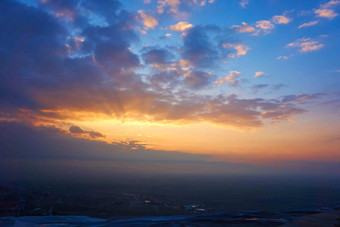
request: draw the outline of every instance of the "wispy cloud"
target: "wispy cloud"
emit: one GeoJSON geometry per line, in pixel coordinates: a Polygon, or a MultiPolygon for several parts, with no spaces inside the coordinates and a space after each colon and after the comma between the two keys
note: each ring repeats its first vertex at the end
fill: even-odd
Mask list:
{"type": "Polygon", "coordinates": [[[309,21],[311,22],[304,23],[297,27],[300,29],[300,28],[313,26],[319,23],[319,21],[317,20],[313,20],[315,21],[309,21]]]}
{"type": "Polygon", "coordinates": [[[253,91],[256,93],[262,90],[269,90],[270,92],[275,91],[276,91],[283,88],[284,87],[286,86],[283,84],[257,84],[252,87],[253,91]]]}
{"type": "Polygon", "coordinates": [[[249,0],[241,0],[239,3],[242,8],[244,8],[249,4],[249,0]]]}
{"type": "Polygon", "coordinates": [[[340,4],[340,0],[330,0],[330,1],[324,4],[321,4],[321,8],[330,8],[334,7],[339,4],[340,4]]]}
{"type": "Polygon", "coordinates": [[[288,56],[280,56],[275,59],[279,60],[287,60],[288,58],[288,56]]]}
{"type": "Polygon", "coordinates": [[[255,31],[255,28],[251,26],[244,22],[243,21],[241,26],[237,25],[232,26],[232,29],[236,30],[237,32],[244,33],[251,33],[255,31]]]}
{"type": "Polygon", "coordinates": [[[313,94],[307,94],[291,95],[287,95],[282,97],[282,102],[288,103],[292,102],[301,103],[299,104],[304,104],[320,98],[326,94],[323,93],[317,93],[313,94]]]}
{"type": "Polygon", "coordinates": [[[318,50],[324,47],[324,44],[320,43],[320,41],[311,39],[312,38],[303,38],[299,39],[294,42],[288,44],[287,47],[293,47],[298,48],[300,52],[304,53],[305,52],[310,52],[318,50]]]}
{"type": "Polygon", "coordinates": [[[219,79],[215,81],[215,84],[221,84],[228,83],[234,86],[237,86],[239,82],[239,79],[238,79],[241,74],[240,72],[236,71],[230,71],[229,74],[224,77],[219,79]]]}

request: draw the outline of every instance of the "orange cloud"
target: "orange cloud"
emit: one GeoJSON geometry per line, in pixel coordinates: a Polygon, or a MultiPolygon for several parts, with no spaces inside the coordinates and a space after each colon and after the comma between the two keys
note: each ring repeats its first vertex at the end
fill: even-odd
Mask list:
{"type": "Polygon", "coordinates": [[[237,52],[237,56],[246,55],[247,52],[250,48],[248,46],[241,44],[239,44],[234,47],[235,48],[237,52]]]}
{"type": "Polygon", "coordinates": [[[146,30],[150,28],[153,29],[158,25],[158,20],[155,18],[147,14],[142,10],[139,10],[138,12],[142,19],[146,30]]]}
{"type": "Polygon", "coordinates": [[[275,24],[274,26],[270,21],[266,20],[260,20],[262,21],[257,21],[256,23],[256,27],[265,32],[269,32],[273,29],[275,28],[275,24]]]}
{"type": "Polygon", "coordinates": [[[280,15],[275,15],[277,16],[273,16],[272,19],[273,23],[278,24],[287,24],[292,21],[291,20],[291,19],[287,17],[280,15]]]}
{"type": "Polygon", "coordinates": [[[336,13],[335,12],[333,9],[318,9],[314,11],[317,16],[317,17],[321,17],[330,19],[331,20],[335,18],[335,17],[339,15],[336,13]]]}
{"type": "Polygon", "coordinates": [[[294,47],[298,48],[300,52],[309,52],[318,50],[324,47],[324,44],[323,44],[316,40],[312,40],[311,38],[301,38],[303,39],[299,39],[294,42],[288,44],[287,47],[294,47]]]}
{"type": "Polygon", "coordinates": [[[175,31],[180,31],[182,32],[188,29],[193,27],[193,25],[187,22],[182,22],[184,21],[180,22],[174,25],[172,25],[168,28],[170,28],[170,30],[175,31]]]}
{"type": "Polygon", "coordinates": [[[338,15],[332,8],[339,4],[340,4],[340,1],[338,0],[332,0],[327,3],[323,4],[321,4],[319,9],[314,10],[314,14],[315,13],[317,17],[326,18],[330,19],[331,20],[338,16],[338,15]]]}
{"type": "Polygon", "coordinates": [[[234,86],[238,85],[238,77],[239,77],[241,73],[237,71],[230,71],[230,73],[226,76],[215,81],[216,84],[220,84],[229,83],[234,86]]]}
{"type": "MultiPolygon", "coordinates": [[[[226,43],[222,43],[222,47],[225,48],[234,48],[236,51],[236,55],[237,57],[242,55],[246,55],[248,51],[249,50],[251,49],[247,46],[243,44],[236,44],[226,43]]],[[[227,56],[231,57],[235,57],[235,54],[230,54],[227,56]]]]}
{"type": "Polygon", "coordinates": [[[238,32],[243,33],[250,33],[255,31],[255,28],[251,26],[244,22],[243,21],[241,26],[237,25],[232,26],[232,29],[234,29],[238,32]]]}
{"type": "Polygon", "coordinates": [[[177,14],[187,14],[184,12],[180,12],[179,10],[179,6],[184,4],[185,5],[191,5],[206,6],[208,2],[210,4],[214,3],[215,0],[208,0],[210,1],[204,0],[158,0],[157,3],[157,12],[160,14],[162,14],[167,10],[168,13],[177,14]]]}
{"type": "Polygon", "coordinates": [[[264,75],[264,72],[255,72],[254,78],[255,76],[255,78],[260,77],[264,75]]]}
{"type": "MultiPolygon", "coordinates": [[[[252,27],[246,26],[245,22],[244,25],[244,29],[248,29],[244,31],[251,32],[252,32],[252,35],[255,36],[259,35],[262,32],[266,34],[270,33],[275,27],[275,24],[287,24],[291,22],[292,20],[292,19],[284,15],[275,15],[269,20],[263,20],[257,21],[255,26],[257,30],[253,30],[252,27]]],[[[241,29],[241,26],[240,28],[237,29],[241,29]]]]}

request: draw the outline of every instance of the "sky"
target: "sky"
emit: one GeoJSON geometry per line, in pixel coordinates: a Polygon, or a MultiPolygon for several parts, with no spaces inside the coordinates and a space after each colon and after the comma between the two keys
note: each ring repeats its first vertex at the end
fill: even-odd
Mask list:
{"type": "Polygon", "coordinates": [[[61,0],[2,0],[0,4],[0,79],[0,157],[13,167],[13,160],[47,160],[52,163],[57,160],[68,163],[78,160],[125,160],[132,169],[145,161],[158,162],[152,171],[168,168],[164,162],[189,162],[191,171],[198,171],[202,162],[208,165],[228,163],[243,165],[287,168],[318,164],[323,168],[340,166],[340,0],[334,0],[262,0],[133,0],[129,1],[61,0]]]}

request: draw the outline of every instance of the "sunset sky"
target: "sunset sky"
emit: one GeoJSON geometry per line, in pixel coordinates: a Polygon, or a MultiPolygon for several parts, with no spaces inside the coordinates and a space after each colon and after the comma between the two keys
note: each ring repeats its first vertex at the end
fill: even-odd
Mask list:
{"type": "MultiPolygon", "coordinates": [[[[69,145],[53,143],[59,150],[68,149],[68,154],[72,154],[73,141],[84,141],[92,148],[91,159],[102,159],[102,147],[130,156],[133,151],[149,151],[151,159],[165,153],[165,160],[174,154],[209,162],[224,162],[273,165],[283,165],[288,162],[340,162],[340,0],[145,0],[107,1],[85,0],[1,0],[0,5],[0,123],[0,146],[2,159],[26,159],[40,157],[55,160],[54,148],[47,152],[53,146],[43,139],[68,138],[69,145]],[[40,148],[43,154],[37,154],[34,145],[40,148]],[[19,148],[18,143],[27,144],[19,148]]],[[[66,154],[62,160],[70,159],[66,154]]]]}

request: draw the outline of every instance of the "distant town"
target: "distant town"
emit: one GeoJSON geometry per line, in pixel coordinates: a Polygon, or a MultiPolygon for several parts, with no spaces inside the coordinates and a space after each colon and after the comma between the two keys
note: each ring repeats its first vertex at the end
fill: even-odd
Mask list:
{"type": "Polygon", "coordinates": [[[193,214],[198,214],[213,210],[193,200],[192,203],[181,202],[176,202],[172,199],[164,196],[157,196],[149,194],[136,194],[125,192],[108,192],[104,194],[99,190],[89,192],[83,191],[79,191],[75,188],[63,189],[50,186],[36,186],[17,185],[13,186],[0,186],[0,216],[42,216],[65,215],[84,215],[92,217],[109,218],[113,219],[135,217],[143,216],[160,215],[193,214]]]}

